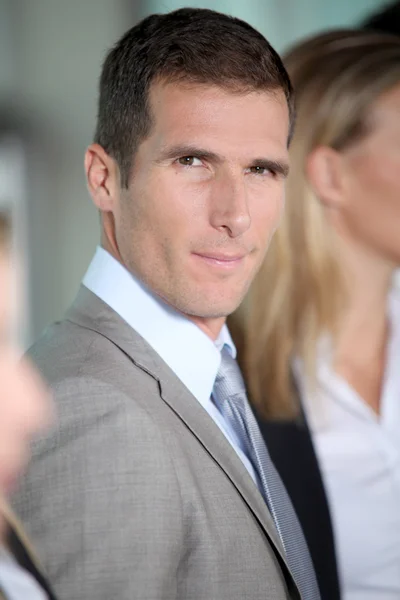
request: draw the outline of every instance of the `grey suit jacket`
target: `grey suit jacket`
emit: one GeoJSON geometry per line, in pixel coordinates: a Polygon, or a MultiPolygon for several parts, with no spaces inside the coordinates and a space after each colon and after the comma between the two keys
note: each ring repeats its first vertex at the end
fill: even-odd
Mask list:
{"type": "Polygon", "coordinates": [[[184,600],[282,600],[300,597],[286,565],[284,554],[270,514],[257,488],[234,450],[208,414],[153,349],[108,306],[83,286],[65,320],[52,326],[32,349],[31,355],[51,386],[57,404],[57,427],[34,445],[33,460],[14,504],[37,547],[49,578],[61,600],[184,600]]]}

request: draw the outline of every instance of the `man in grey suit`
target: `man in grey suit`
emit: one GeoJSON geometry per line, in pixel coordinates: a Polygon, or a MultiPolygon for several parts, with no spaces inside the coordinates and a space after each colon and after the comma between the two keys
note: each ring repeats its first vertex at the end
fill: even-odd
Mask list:
{"type": "MultiPolygon", "coordinates": [[[[224,318],[238,306],[262,260],[282,212],[288,159],[287,149],[293,115],[291,85],[279,57],[263,37],[244,22],[207,10],[185,9],[164,15],[152,15],[128,31],[106,57],[101,77],[98,120],[95,141],[86,151],[85,164],[89,191],[101,215],[102,239],[75,302],[63,321],[51,326],[30,352],[54,392],[58,409],[58,426],[35,446],[32,467],[14,504],[37,545],[52,584],[62,599],[103,600],[173,600],[279,600],[318,597],[299,591],[301,574],[313,582],[313,574],[296,549],[295,530],[278,515],[281,505],[288,505],[263,448],[253,452],[258,443],[253,421],[242,420],[253,440],[245,442],[239,422],[226,415],[223,403],[241,394],[223,392],[228,379],[221,372],[222,356],[235,367],[235,351],[224,318]]],[[[242,394],[249,420],[253,417],[242,394]]]]}

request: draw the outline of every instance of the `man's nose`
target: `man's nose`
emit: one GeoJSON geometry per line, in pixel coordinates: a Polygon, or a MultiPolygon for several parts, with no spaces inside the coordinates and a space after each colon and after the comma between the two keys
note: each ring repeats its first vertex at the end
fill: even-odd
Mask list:
{"type": "Polygon", "coordinates": [[[248,230],[251,223],[246,186],[245,178],[243,174],[235,175],[230,172],[226,172],[218,175],[214,183],[211,204],[211,211],[210,222],[213,227],[220,230],[224,229],[230,237],[235,238],[240,236],[248,230]]]}

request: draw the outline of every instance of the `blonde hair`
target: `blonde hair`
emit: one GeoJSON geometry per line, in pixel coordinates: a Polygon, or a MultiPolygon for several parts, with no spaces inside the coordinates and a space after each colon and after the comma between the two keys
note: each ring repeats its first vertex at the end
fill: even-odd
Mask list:
{"type": "Polygon", "coordinates": [[[340,269],[335,253],[333,233],[325,216],[323,208],[308,182],[306,174],[306,161],[311,152],[319,146],[327,146],[339,151],[363,138],[369,132],[370,124],[368,117],[372,103],[383,93],[400,83],[400,39],[385,34],[353,30],[324,33],[297,45],[286,55],[284,62],[295,90],[297,121],[290,151],[291,167],[286,190],[286,207],[282,221],[272,241],[264,262],[242,306],[230,320],[229,325],[238,349],[238,355],[253,405],[263,416],[276,419],[293,418],[300,411],[292,386],[291,363],[294,354],[304,360],[308,374],[312,379],[315,374],[316,342],[324,330],[333,334],[344,295],[340,269]]]}
{"type": "Polygon", "coordinates": [[[24,547],[32,562],[37,569],[41,572],[41,567],[38,559],[32,545],[25,532],[18,518],[11,508],[8,502],[2,494],[0,494],[0,518],[5,520],[6,525],[12,528],[24,547]]]}

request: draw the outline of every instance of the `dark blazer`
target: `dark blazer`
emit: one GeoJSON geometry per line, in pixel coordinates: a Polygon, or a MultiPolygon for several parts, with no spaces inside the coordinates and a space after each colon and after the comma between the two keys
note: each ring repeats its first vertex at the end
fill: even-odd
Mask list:
{"type": "Polygon", "coordinates": [[[56,600],[56,598],[48,584],[43,574],[23,542],[15,529],[9,524],[7,531],[7,535],[6,544],[8,549],[22,568],[33,576],[47,595],[50,600],[56,600]]]}
{"type": "Polygon", "coordinates": [[[258,417],[259,426],[273,461],[285,485],[298,516],[307,542],[314,565],[321,594],[322,600],[340,600],[340,591],[333,532],[328,503],[321,474],[310,431],[304,415],[296,421],[268,421],[258,417]]]}

